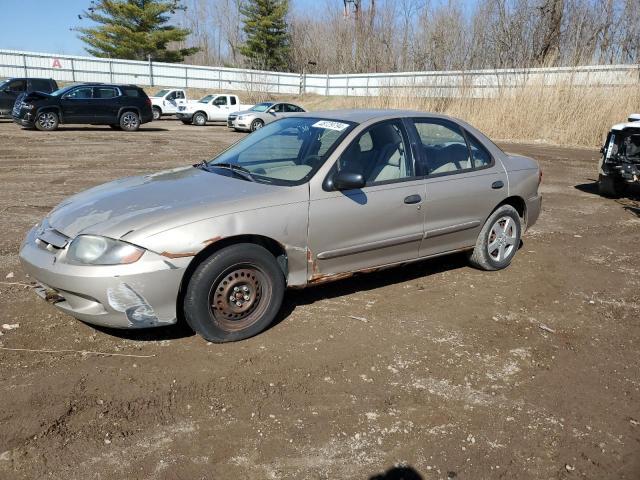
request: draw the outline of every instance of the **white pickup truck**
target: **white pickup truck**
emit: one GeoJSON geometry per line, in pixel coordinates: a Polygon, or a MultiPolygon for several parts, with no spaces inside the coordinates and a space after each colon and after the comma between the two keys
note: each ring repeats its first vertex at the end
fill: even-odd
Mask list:
{"type": "Polygon", "coordinates": [[[152,103],[153,120],[159,120],[162,116],[175,115],[178,111],[178,106],[187,102],[187,96],[185,91],[181,89],[162,89],[155,93],[150,99],[152,103]]]}
{"type": "Polygon", "coordinates": [[[211,94],[204,97],[197,101],[192,101],[183,103],[178,106],[178,111],[176,115],[184,124],[191,124],[199,126],[203,126],[208,122],[226,122],[230,113],[233,113],[251,108],[254,105],[241,104],[239,99],[236,95],[226,94],[211,94]]]}

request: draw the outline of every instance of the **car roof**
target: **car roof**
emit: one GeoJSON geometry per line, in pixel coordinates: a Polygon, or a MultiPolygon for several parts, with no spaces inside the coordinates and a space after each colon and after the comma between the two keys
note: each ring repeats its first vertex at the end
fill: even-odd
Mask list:
{"type": "Polygon", "coordinates": [[[612,126],[611,130],[620,131],[628,129],[640,129],[640,121],[632,121],[634,122],[629,122],[617,124],[613,126],[612,126]]]}
{"type": "Polygon", "coordinates": [[[454,119],[445,115],[428,112],[424,112],[411,110],[389,109],[342,109],[340,110],[331,110],[307,112],[297,114],[297,116],[319,118],[317,117],[340,121],[344,121],[358,123],[363,123],[377,119],[411,117],[422,116],[452,120],[454,119]]]}

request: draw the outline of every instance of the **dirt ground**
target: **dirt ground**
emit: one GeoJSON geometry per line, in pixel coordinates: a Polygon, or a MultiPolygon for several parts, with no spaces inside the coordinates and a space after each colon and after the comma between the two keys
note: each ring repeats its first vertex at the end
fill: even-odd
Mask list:
{"type": "Polygon", "coordinates": [[[261,336],[235,344],[211,345],[182,326],[136,333],[99,330],[70,318],[36,297],[19,265],[17,253],[27,230],[65,197],[96,184],[119,177],[192,163],[209,157],[240,137],[221,126],[195,127],[164,119],[131,134],[100,127],[64,128],[54,133],[29,132],[3,120],[0,125],[0,324],[20,324],[12,329],[0,328],[0,479],[368,479],[400,467],[412,470],[414,479],[640,479],[640,193],[619,201],[601,198],[594,191],[598,151],[515,144],[502,145],[509,151],[534,156],[544,167],[544,209],[538,224],[525,235],[524,245],[509,269],[492,273],[471,269],[459,255],[288,293],[280,320],[261,336]],[[111,352],[145,357],[102,356],[91,354],[12,351],[8,348],[111,352]]]}

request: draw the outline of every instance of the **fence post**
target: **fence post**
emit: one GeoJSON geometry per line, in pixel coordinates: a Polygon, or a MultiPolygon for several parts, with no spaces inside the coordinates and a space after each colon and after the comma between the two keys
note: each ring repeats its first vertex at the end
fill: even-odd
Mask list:
{"type": "Polygon", "coordinates": [[[346,77],[346,95],[348,98],[349,94],[349,78],[351,77],[347,76],[346,77]]]}
{"type": "Polygon", "coordinates": [[[108,62],[109,68],[109,73],[110,83],[113,83],[113,63],[111,59],[110,58],[108,62]]]}
{"type": "Polygon", "coordinates": [[[302,95],[303,91],[303,85],[304,69],[302,73],[300,73],[299,82],[299,95],[302,95]]]}
{"type": "Polygon", "coordinates": [[[329,83],[330,81],[329,72],[327,69],[326,78],[325,95],[325,96],[329,96],[329,92],[330,88],[329,83]]]}
{"type": "Polygon", "coordinates": [[[25,77],[28,77],[27,67],[26,54],[22,54],[22,56],[24,72],[25,77]]]}
{"type": "Polygon", "coordinates": [[[153,71],[153,69],[151,55],[148,55],[149,74],[149,76],[150,86],[154,86],[153,71]]]}
{"type": "Polygon", "coordinates": [[[76,80],[75,71],[74,60],[72,57],[70,60],[71,65],[72,81],[75,82],[76,80]]]}
{"type": "Polygon", "coordinates": [[[188,88],[188,71],[189,73],[188,67],[185,66],[185,88],[188,88]]]}

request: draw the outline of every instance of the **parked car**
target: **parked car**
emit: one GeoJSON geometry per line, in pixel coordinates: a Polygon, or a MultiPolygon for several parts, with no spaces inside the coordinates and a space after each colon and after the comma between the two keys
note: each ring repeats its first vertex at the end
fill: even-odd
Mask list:
{"type": "Polygon", "coordinates": [[[69,86],[48,94],[41,92],[34,92],[21,95],[16,102],[12,113],[14,122],[25,127],[48,131],[57,129],[59,124],[80,124],[109,125],[113,128],[128,131],[137,131],[141,124],[152,121],[151,101],[140,87],[133,85],[89,84],[81,84],[69,86]]]}
{"type": "Polygon", "coordinates": [[[36,78],[29,78],[24,77],[20,78],[12,78],[4,80],[0,84],[0,118],[10,118],[12,110],[17,99],[20,94],[27,92],[39,91],[49,93],[59,89],[56,81],[52,79],[36,78]]]}
{"type": "Polygon", "coordinates": [[[290,115],[294,113],[301,113],[306,111],[301,107],[290,103],[280,102],[262,102],[245,111],[229,114],[227,122],[227,126],[237,131],[254,131],[273,121],[290,115]]]}
{"type": "Polygon", "coordinates": [[[539,165],[528,157],[506,154],[470,124],[440,115],[409,111],[348,110],[344,111],[306,113],[278,120],[247,136],[212,160],[192,166],[119,180],[99,186],[65,200],[27,234],[19,255],[24,269],[38,284],[37,292],[65,312],[85,322],[119,328],[137,328],[172,324],[182,317],[198,333],[214,343],[245,339],[264,330],[278,313],[286,287],[303,287],[346,277],[350,275],[465,250],[474,266],[488,271],[508,267],[519,247],[522,232],[537,221],[541,207],[539,165]]]}
{"type": "Polygon", "coordinates": [[[243,110],[249,109],[253,105],[245,105],[240,103],[240,99],[235,95],[229,94],[212,94],[204,97],[196,102],[188,102],[179,106],[177,116],[184,124],[190,124],[202,126],[209,122],[227,122],[229,114],[243,110]]]}
{"type": "Polygon", "coordinates": [[[178,111],[178,106],[187,102],[187,95],[185,91],[181,89],[163,89],[160,90],[150,97],[152,104],[153,120],[159,120],[162,116],[175,115],[178,111]]]}
{"type": "Polygon", "coordinates": [[[605,142],[600,151],[602,155],[599,164],[599,178],[598,183],[599,193],[604,196],[616,198],[623,195],[628,185],[640,183],[640,114],[633,114],[628,117],[628,122],[614,125],[608,134],[605,142]]]}

